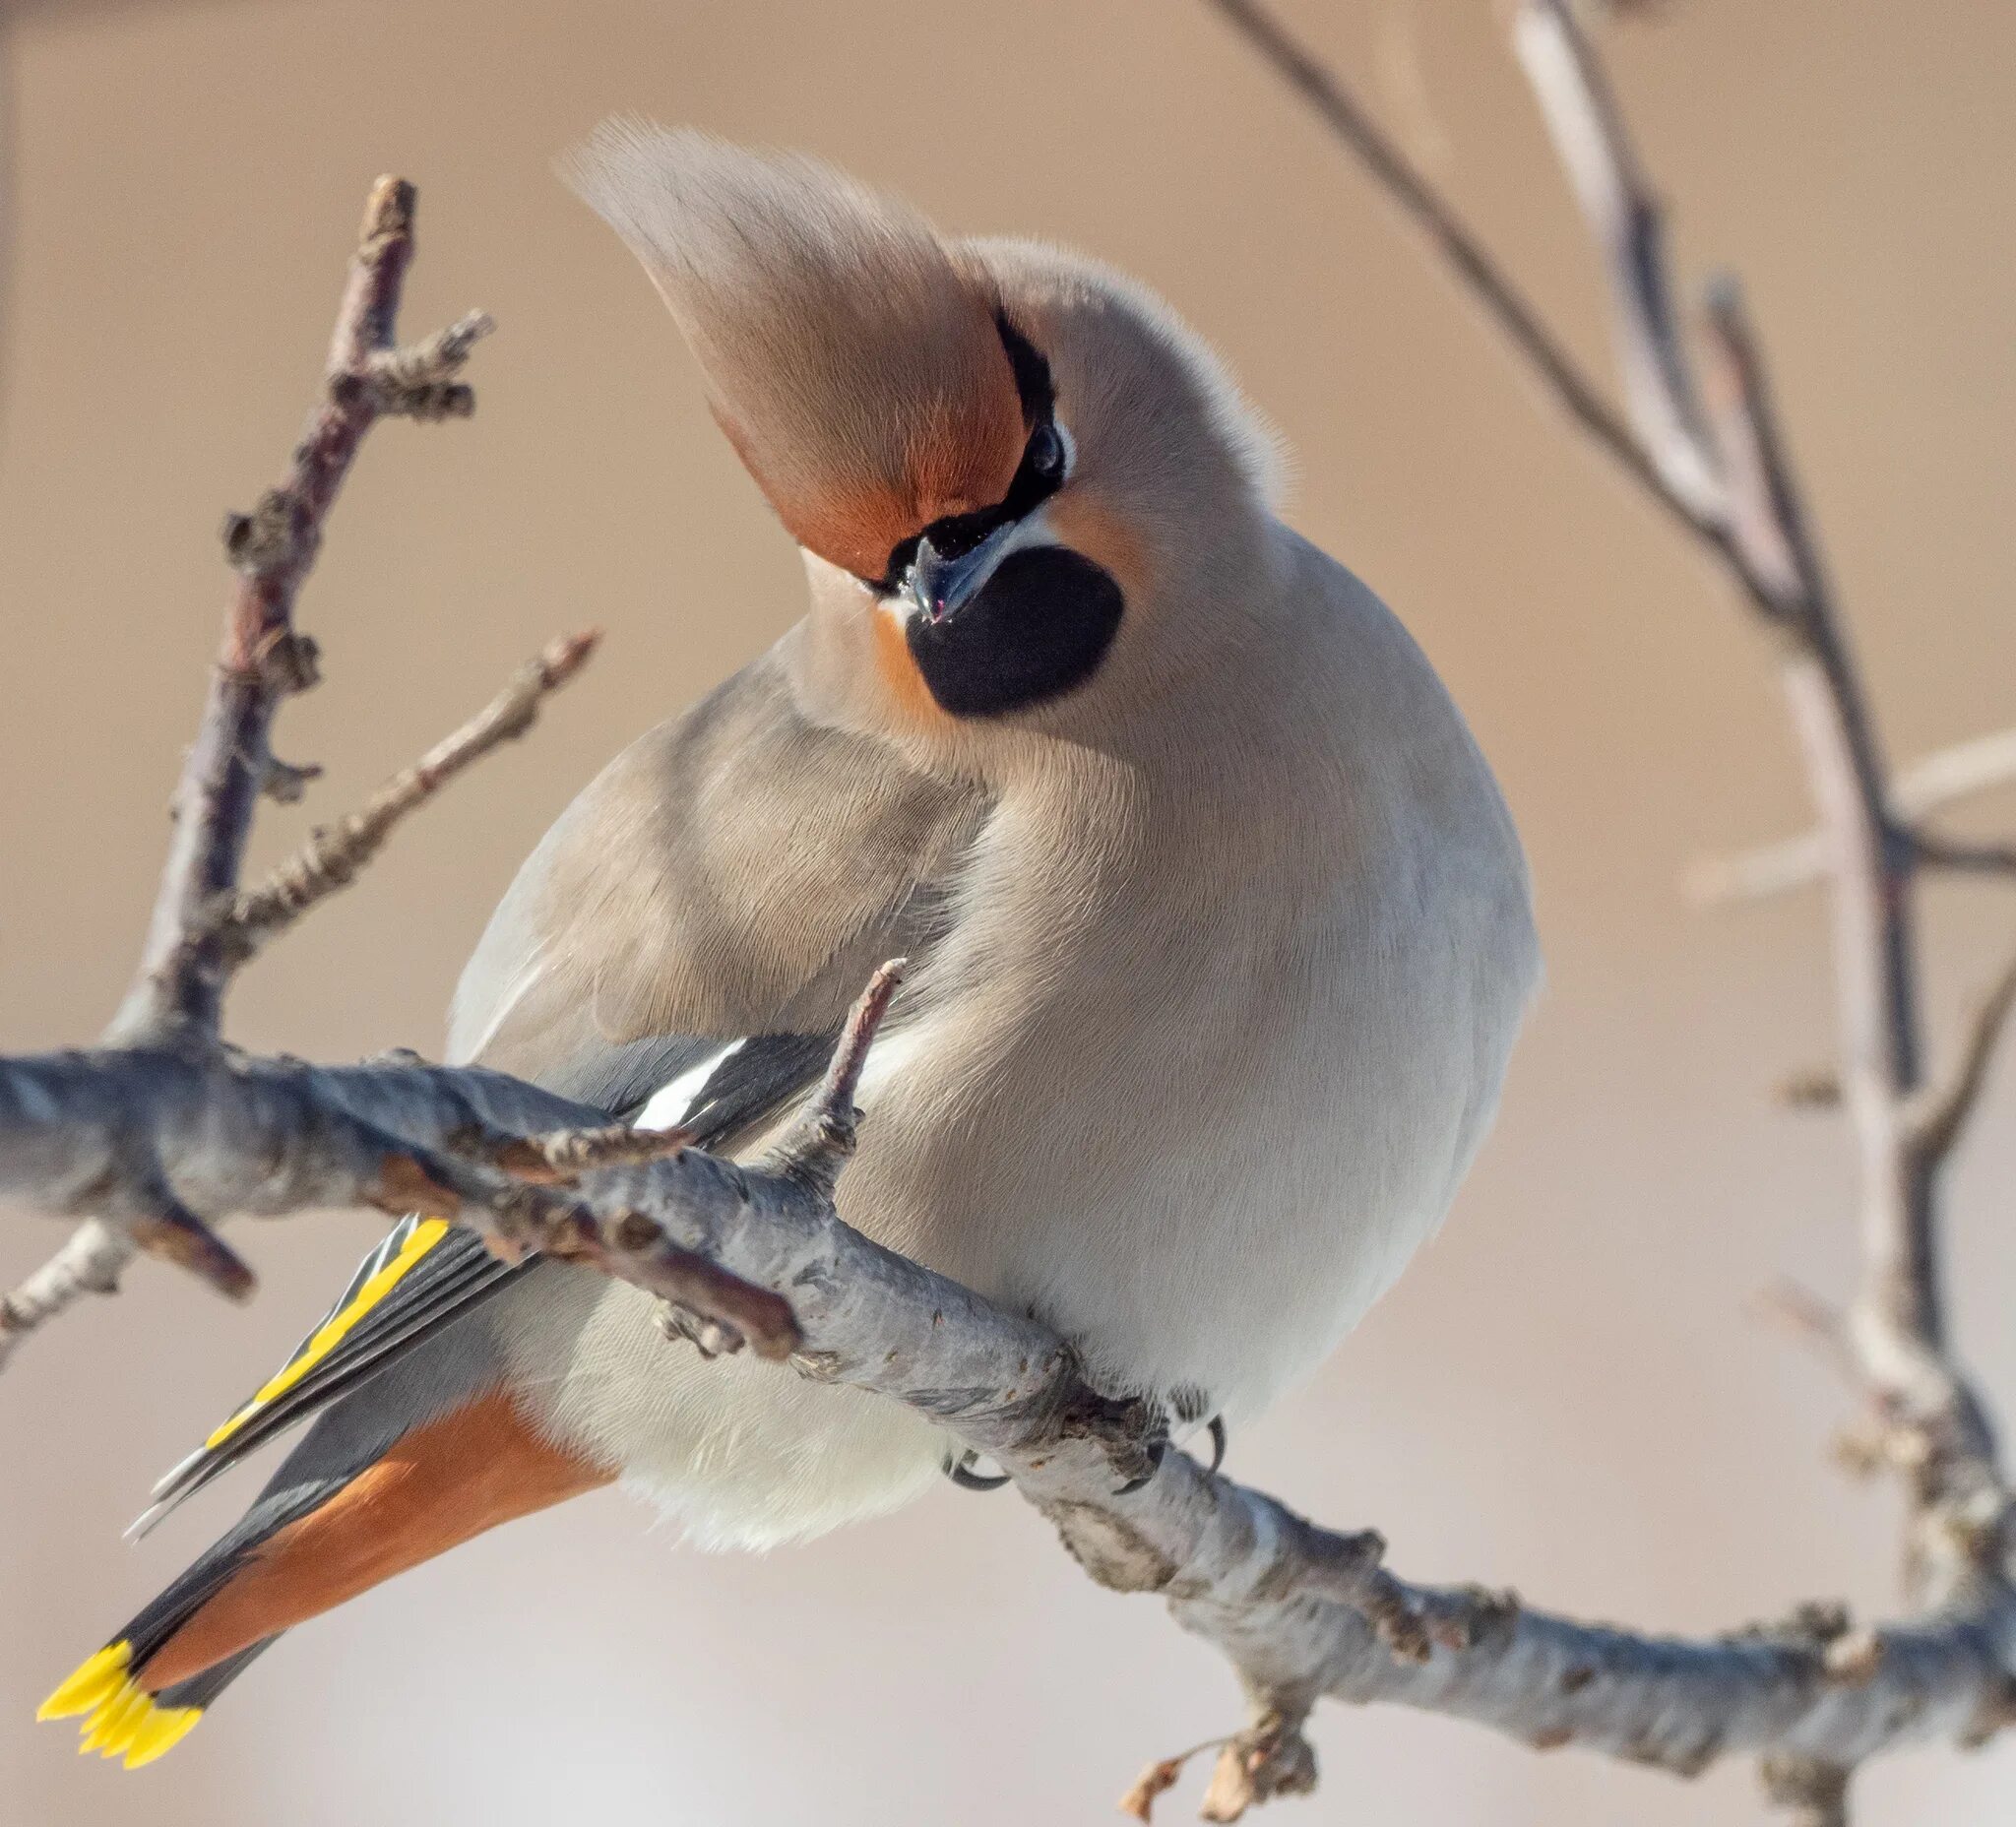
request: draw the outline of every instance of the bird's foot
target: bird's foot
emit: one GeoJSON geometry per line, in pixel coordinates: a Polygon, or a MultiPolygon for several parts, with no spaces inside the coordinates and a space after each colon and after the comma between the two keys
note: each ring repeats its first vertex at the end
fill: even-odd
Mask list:
{"type": "Polygon", "coordinates": [[[1165,1436],[1150,1439],[1142,1443],[1139,1456],[1144,1468],[1116,1488],[1115,1495],[1127,1495],[1136,1492],[1150,1482],[1160,1469],[1168,1449],[1168,1439],[1165,1436]]]}
{"type": "Polygon", "coordinates": [[[950,1480],[963,1489],[978,1491],[989,1491],[1001,1488],[1012,1481],[1007,1474],[992,1476],[980,1474],[973,1469],[980,1456],[970,1448],[956,1454],[948,1454],[943,1465],[943,1471],[950,1480]]]}
{"type": "Polygon", "coordinates": [[[712,1359],[724,1354],[730,1354],[739,1349],[742,1341],[733,1330],[673,1300],[662,1298],[656,1302],[655,1315],[660,1330],[668,1341],[691,1343],[704,1358],[712,1359]]]}

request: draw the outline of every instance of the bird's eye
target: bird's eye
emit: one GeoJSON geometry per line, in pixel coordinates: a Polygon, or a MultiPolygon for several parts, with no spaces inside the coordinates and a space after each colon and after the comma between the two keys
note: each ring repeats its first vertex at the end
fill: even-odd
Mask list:
{"type": "Polygon", "coordinates": [[[1034,472],[1045,480],[1055,479],[1061,474],[1064,463],[1064,447],[1061,437],[1053,423],[1046,421],[1036,427],[1029,444],[1027,458],[1034,472]]]}

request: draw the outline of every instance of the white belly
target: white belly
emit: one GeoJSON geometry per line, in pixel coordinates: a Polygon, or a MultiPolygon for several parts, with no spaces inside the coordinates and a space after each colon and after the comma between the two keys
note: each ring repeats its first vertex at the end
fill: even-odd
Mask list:
{"type": "MultiPolygon", "coordinates": [[[[1441,1219],[1485,1128],[1537,967],[1520,875],[1496,856],[1478,869],[1445,845],[1374,885],[1361,874],[1272,897],[1274,928],[1228,930],[1227,900],[1198,868],[1091,921],[961,922],[911,988],[924,1012],[877,1044],[859,1095],[866,1120],[838,1195],[841,1214],[872,1237],[1001,1302],[1034,1310],[1079,1347],[1095,1381],[1115,1393],[1154,1393],[1198,1418],[1248,1417],[1320,1361],[1395,1278],[1441,1219]]],[[[658,1331],[650,1300],[635,1290],[557,1266],[500,1299],[493,1327],[516,1376],[556,1434],[613,1461],[698,1542],[766,1546],[894,1508],[932,1484],[948,1445],[940,1430],[893,1402],[804,1381],[788,1369],[735,1358],[711,1362],[658,1331]]]]}
{"type": "MultiPolygon", "coordinates": [[[[1512,1024],[1480,1028],[1472,987],[1460,972],[1424,977],[1418,994],[1375,999],[1399,1025],[1375,1028],[1350,986],[1281,1001],[1293,1017],[1263,1037],[1216,1026],[1213,1010],[1171,993],[1170,1023],[1122,1049],[1061,1049],[1040,1034],[1003,1047],[996,1028],[969,1073],[962,1039],[991,1032],[969,1011],[952,1011],[895,1037],[875,1053],[859,1099],[866,1113],[859,1156],[842,1180],[842,1212],[871,1235],[1004,1302],[1032,1307],[1080,1346],[1103,1387],[1157,1393],[1198,1420],[1220,1412],[1238,1421],[1314,1368],[1394,1279],[1440,1219],[1487,1120],[1512,1024]]],[[[939,1429],[892,1401],[806,1381],[786,1368],[738,1358],[710,1361],[661,1333],[647,1295],[557,1265],[499,1301],[493,1327],[518,1382],[555,1434],[624,1467],[625,1480],[702,1545],[771,1546],[898,1507],[933,1484],[950,1443],[939,1429]]]]}
{"type": "Polygon", "coordinates": [[[939,1473],[946,1445],[942,1432],[895,1402],[808,1381],[787,1368],[740,1356],[705,1360],[691,1344],[666,1338],[657,1325],[654,1300],[638,1289],[578,1269],[549,1264],[497,1300],[491,1329],[520,1396],[553,1436],[623,1468],[623,1485],[651,1502],[695,1544],[707,1547],[770,1548],[899,1507],[931,1486],[939,1473]]]}
{"type": "MultiPolygon", "coordinates": [[[[841,1186],[843,1214],[881,1240],[1006,1303],[1034,1309],[1079,1347],[1096,1378],[1110,1390],[1179,1396],[1201,1417],[1248,1418],[1314,1368],[1388,1288],[1443,1217],[1495,1102],[1502,1047],[1482,1070],[1467,985],[1450,982],[1403,1013],[1407,1033],[1373,1032],[1348,986],[1282,998],[1292,1016],[1263,1036],[1229,1027],[1171,987],[1166,1021],[1113,1047],[1066,1039],[1074,1024],[985,1059],[985,1093],[961,1102],[959,1045],[929,1025],[904,1036],[873,1059],[860,1096],[866,1118],[860,1156],[841,1186]]],[[[987,1023],[947,1014],[943,1026],[986,1036],[987,1023]]]]}

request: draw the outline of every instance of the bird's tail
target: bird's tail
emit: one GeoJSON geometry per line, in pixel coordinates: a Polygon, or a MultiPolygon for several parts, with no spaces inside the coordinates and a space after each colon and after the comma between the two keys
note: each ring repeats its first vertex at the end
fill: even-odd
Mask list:
{"type": "Polygon", "coordinates": [[[186,1680],[151,1691],[143,1674],[135,1674],[133,1638],[124,1633],[92,1657],[50,1694],[36,1714],[39,1721],[84,1714],[79,1753],[96,1750],[106,1758],[123,1755],[125,1769],[138,1769],[165,1753],[193,1728],[209,1705],[280,1633],[267,1637],[186,1680]]]}
{"type": "Polygon", "coordinates": [[[263,1500],[245,1520],[224,1536],[49,1694],[36,1713],[39,1721],[82,1716],[80,1752],[97,1751],[107,1759],[123,1755],[125,1768],[137,1769],[162,1755],[192,1730],[208,1706],[281,1632],[277,1629],[219,1658],[186,1669],[191,1658],[172,1654],[172,1648],[260,1547],[280,1535],[290,1519],[263,1500]]]}
{"type": "Polygon", "coordinates": [[[218,1694],[284,1630],[495,1525],[606,1482],[611,1470],[552,1444],[530,1426],[507,1395],[493,1389],[403,1430],[388,1426],[353,1397],[329,1412],[285,1463],[244,1518],[43,1701],[38,1719],[83,1716],[82,1746],[137,1768],[163,1754],[192,1729],[218,1694]]]}

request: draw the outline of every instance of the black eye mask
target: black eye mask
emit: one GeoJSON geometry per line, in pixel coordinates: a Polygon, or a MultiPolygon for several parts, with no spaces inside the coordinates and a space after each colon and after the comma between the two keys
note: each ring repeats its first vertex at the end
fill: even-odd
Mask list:
{"type": "Polygon", "coordinates": [[[1056,492],[1064,480],[1064,444],[1054,420],[1054,387],[1046,359],[1014,327],[1002,312],[995,312],[995,324],[1015,377],[1025,424],[1030,427],[1022,459],[1003,498],[993,505],[937,521],[893,547],[882,578],[862,581],[882,595],[894,594],[914,560],[920,537],[927,537],[941,557],[962,557],[1000,526],[1024,518],[1056,492]]]}

